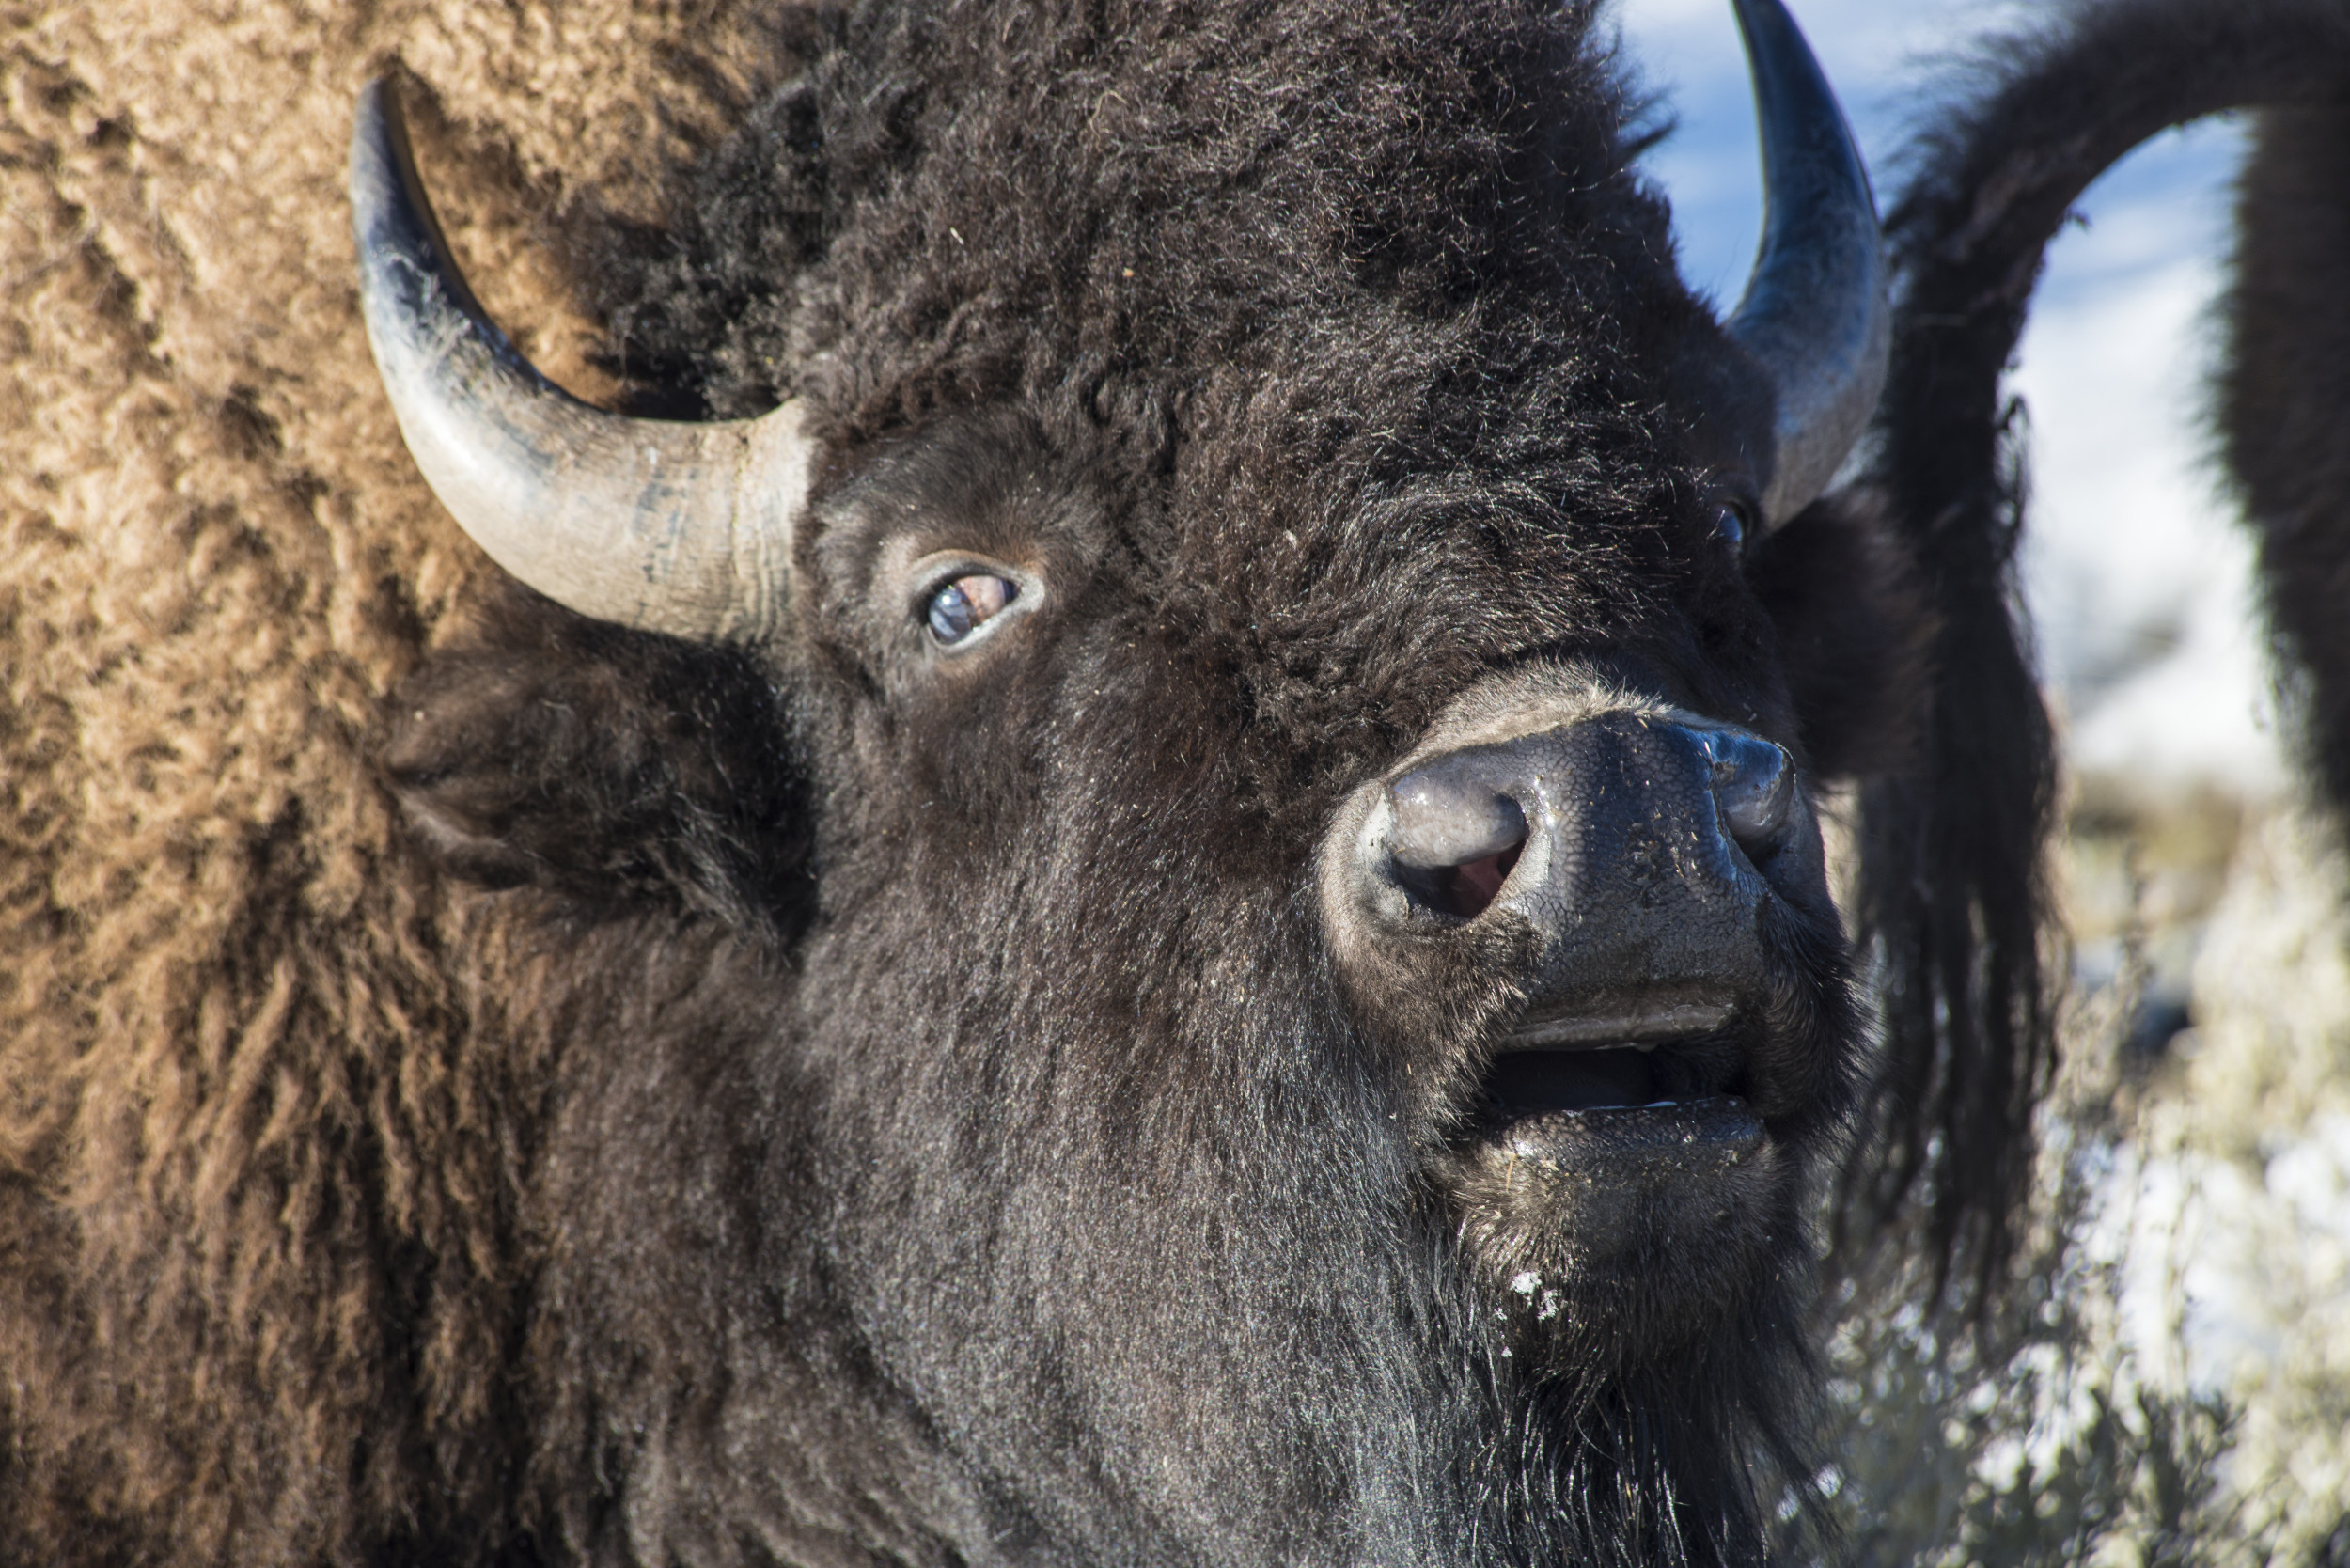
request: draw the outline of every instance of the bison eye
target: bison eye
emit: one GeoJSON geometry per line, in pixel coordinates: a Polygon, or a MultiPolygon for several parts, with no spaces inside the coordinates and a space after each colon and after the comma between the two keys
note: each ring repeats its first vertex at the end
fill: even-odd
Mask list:
{"type": "Polygon", "coordinates": [[[1747,514],[1745,508],[1733,503],[1722,503],[1715,509],[1714,525],[1716,533],[1733,557],[1741,557],[1750,533],[1747,514]]]}
{"type": "Polygon", "coordinates": [[[956,578],[936,588],[929,598],[926,614],[932,636],[943,646],[957,646],[991,621],[1019,596],[1019,585],[1010,579],[988,573],[973,573],[956,578]]]}

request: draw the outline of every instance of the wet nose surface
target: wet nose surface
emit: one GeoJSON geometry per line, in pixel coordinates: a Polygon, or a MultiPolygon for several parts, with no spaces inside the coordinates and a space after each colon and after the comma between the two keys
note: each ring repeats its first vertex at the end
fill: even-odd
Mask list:
{"type": "Polygon", "coordinates": [[[1470,920],[1493,914],[1525,921],[1543,940],[1536,996],[1684,985],[1742,990],[1760,976],[1762,960],[1756,917],[1771,888],[1763,870],[1788,840],[1800,807],[1794,768],[1782,748],[1751,732],[1617,713],[1495,744],[1466,747],[1424,761],[1390,782],[1357,863],[1375,905],[1410,922],[1470,920]]]}

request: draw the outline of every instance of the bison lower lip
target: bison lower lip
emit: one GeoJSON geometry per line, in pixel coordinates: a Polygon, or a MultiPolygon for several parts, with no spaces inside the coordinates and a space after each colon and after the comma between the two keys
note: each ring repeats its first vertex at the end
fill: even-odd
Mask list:
{"type": "Polygon", "coordinates": [[[1683,1101],[1526,1115],[1511,1121],[1484,1143],[1480,1163],[1524,1163],[1563,1173],[1620,1180],[1634,1176],[1691,1175],[1741,1163],[1760,1151],[1766,1136],[1761,1119],[1745,1101],[1726,1094],[1683,1101]]]}

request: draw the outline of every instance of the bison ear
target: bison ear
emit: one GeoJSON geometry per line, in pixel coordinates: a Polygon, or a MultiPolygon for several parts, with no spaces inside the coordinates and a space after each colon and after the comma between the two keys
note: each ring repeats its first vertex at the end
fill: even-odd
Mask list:
{"type": "Polygon", "coordinates": [[[1784,668],[1813,772],[1824,778],[1846,778],[1902,771],[1912,760],[1923,729],[1935,616],[1873,493],[1856,486],[1823,497],[1760,542],[1749,561],[1748,578],[1776,627],[1784,668]]]}
{"type": "Polygon", "coordinates": [[[806,811],[779,704],[767,676],[748,653],[598,625],[517,587],[494,613],[478,642],[432,656],[393,697],[382,768],[418,847],[448,872],[493,888],[539,887],[584,904],[616,908],[657,903],[737,920],[794,927],[805,901],[806,811]]]}

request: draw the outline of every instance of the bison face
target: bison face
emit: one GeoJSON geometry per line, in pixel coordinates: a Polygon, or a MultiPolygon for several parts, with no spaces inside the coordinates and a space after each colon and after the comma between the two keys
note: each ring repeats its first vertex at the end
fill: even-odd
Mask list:
{"type": "MultiPolygon", "coordinates": [[[[1439,1229],[1518,1356],[1574,1366],[1657,1363],[1728,1321],[1800,1261],[1804,1177],[1847,1105],[1855,1027],[1841,933],[1784,697],[1685,666],[1704,631],[1682,604],[1652,605],[1684,642],[1575,655],[1577,599],[1546,607],[1564,632],[1532,658],[1459,638],[1445,652],[1485,674],[1418,728],[1418,743],[1349,791],[1359,755],[1319,760],[1311,725],[1266,728],[1234,696],[1277,682],[1280,671],[1230,635],[1248,605],[1214,578],[1277,578],[1307,535],[1197,527],[1201,548],[1228,557],[1208,582],[1140,558],[1097,437],[1001,415],[948,420],[869,456],[818,514],[810,629],[837,685],[821,743],[829,949],[849,971],[882,963],[841,1013],[926,1023],[946,1063],[987,1064],[946,1091],[974,1147],[991,1141],[1010,1083],[1041,1111],[1064,1075],[1084,1121],[1109,1116],[1060,1158],[1119,1143],[1146,1181],[1181,1127],[1212,1129],[1240,1107],[1284,1100],[1318,1112],[1259,1154],[1304,1152],[1397,1183],[1378,1201],[1439,1229]],[[909,988],[909,949],[949,965],[909,988]],[[1769,713],[1784,745],[1734,720],[1769,713]]],[[[1344,689],[1335,703],[1413,724],[1413,656],[1431,651],[1420,611],[1449,600],[1465,620],[1499,591],[1485,571],[1458,559],[1348,595],[1364,626],[1343,651],[1393,666],[1394,691],[1344,689]]],[[[1699,507],[1654,586],[1704,608],[1740,562],[1716,516],[1699,507]]],[[[1222,1203],[1268,1176],[1236,1145],[1210,1185],[1222,1203]]],[[[1214,517],[1226,508],[1179,483],[1170,505],[1214,517]]]]}
{"type": "Polygon", "coordinates": [[[1658,211],[1629,173],[1621,98],[1579,12],[1281,22],[872,24],[787,91],[721,179],[676,243],[697,265],[647,262],[634,319],[668,321],[717,408],[796,351],[775,413],[696,426],[619,418],[567,400],[516,361],[450,271],[381,89],[366,105],[353,161],[371,335],[419,466],[494,557],[592,621],[518,598],[481,651],[444,658],[402,701],[390,770],[422,839],[460,871],[546,890],[510,913],[543,953],[520,1016],[558,1061],[536,1185],[548,1280],[527,1325],[547,1382],[528,1456],[553,1532],[587,1550],[732,1561],[746,1542],[816,1560],[1453,1563],[1753,1555],[1757,1452],[1794,1464],[1805,1185],[1845,1107],[1857,1038],[1809,771],[1873,732],[1852,658],[1901,644],[1859,519],[1806,504],[1842,457],[1883,357],[1873,221],[1838,116],[1777,6],[1755,3],[1759,82],[1808,154],[1747,304],[1725,329],[1673,276],[1658,211]],[[1040,60],[1089,86],[1082,114],[1027,90],[1040,60]],[[751,275],[755,292],[716,309],[709,280],[751,275]]]}

